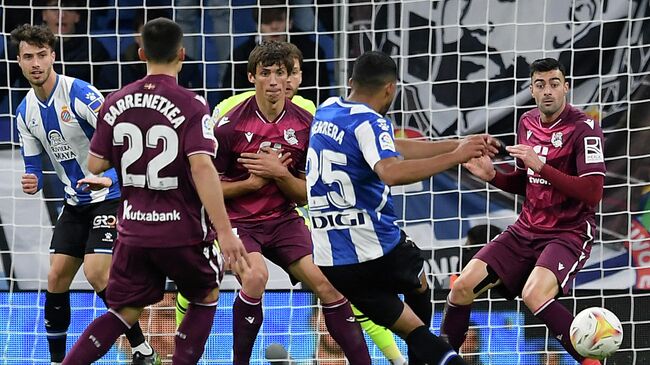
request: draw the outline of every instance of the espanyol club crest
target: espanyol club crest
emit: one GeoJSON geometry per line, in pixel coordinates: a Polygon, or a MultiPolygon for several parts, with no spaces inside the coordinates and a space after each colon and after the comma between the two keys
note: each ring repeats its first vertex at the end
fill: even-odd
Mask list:
{"type": "Polygon", "coordinates": [[[284,138],[287,142],[290,145],[294,145],[298,144],[298,139],[296,138],[295,131],[294,129],[290,128],[291,129],[284,130],[284,138]]]}
{"type": "Polygon", "coordinates": [[[562,147],[563,143],[562,139],[563,135],[563,133],[561,132],[554,132],[551,138],[551,142],[554,147],[558,148],[562,147]]]}
{"type": "Polygon", "coordinates": [[[60,116],[61,120],[65,123],[69,123],[72,119],[72,115],[67,106],[63,105],[65,106],[62,106],[60,116]]]}

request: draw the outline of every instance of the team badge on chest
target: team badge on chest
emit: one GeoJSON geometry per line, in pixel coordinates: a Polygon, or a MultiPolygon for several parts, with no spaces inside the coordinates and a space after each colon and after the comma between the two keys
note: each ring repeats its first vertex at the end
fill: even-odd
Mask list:
{"type": "Polygon", "coordinates": [[[296,136],[295,131],[294,129],[290,128],[291,129],[284,130],[284,138],[290,146],[291,145],[295,145],[299,142],[296,136]]]}
{"type": "Polygon", "coordinates": [[[64,105],[61,109],[60,116],[61,120],[65,123],[69,123],[72,119],[72,114],[68,108],[68,107],[64,105]]]}
{"type": "Polygon", "coordinates": [[[554,147],[558,148],[562,147],[563,143],[562,136],[563,138],[563,133],[561,132],[555,132],[554,134],[553,132],[551,139],[551,143],[554,147]]]}

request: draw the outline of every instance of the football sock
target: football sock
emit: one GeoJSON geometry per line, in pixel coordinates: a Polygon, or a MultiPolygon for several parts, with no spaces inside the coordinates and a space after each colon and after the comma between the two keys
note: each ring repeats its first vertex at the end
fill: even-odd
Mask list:
{"type": "Polygon", "coordinates": [[[471,310],[471,305],[458,305],[451,303],[448,298],[445,306],[443,318],[441,326],[441,336],[446,339],[455,351],[458,351],[465,340],[466,334],[468,330],[471,310]]]}
{"type": "Polygon", "coordinates": [[[187,310],[189,305],[189,301],[179,292],[178,291],[176,298],[176,305],[175,309],[176,317],[176,327],[178,328],[182,322],[187,310]]]}
{"type": "Polygon", "coordinates": [[[249,363],[254,343],[263,321],[263,314],[261,302],[261,298],[253,298],[248,296],[241,290],[233,305],[233,339],[234,365],[247,364],[249,363]]]}
{"type": "Polygon", "coordinates": [[[405,360],[396,344],[393,333],[385,327],[378,325],[373,322],[353,305],[351,306],[353,313],[363,329],[370,337],[387,359],[388,359],[395,365],[405,364],[405,360]]]}
{"type": "MultiPolygon", "coordinates": [[[[431,300],[431,291],[428,287],[423,293],[413,292],[404,295],[405,302],[413,311],[428,329],[430,326],[433,308],[431,300]]],[[[424,365],[425,362],[420,361],[417,355],[409,347],[408,352],[410,365],[424,365]]]]}
{"type": "MultiPolygon", "coordinates": [[[[146,341],[138,321],[133,326],[124,333],[132,348],[133,349],[141,345],[146,341]]],[[[104,289],[96,294],[100,297],[104,303],[107,308],[110,308],[106,300],[106,289],[104,289]]],[[[151,351],[149,352],[140,352],[144,355],[150,355],[154,351],[148,346],[151,351]]],[[[143,350],[147,350],[143,348],[143,350]]]]}
{"type": "Polygon", "coordinates": [[[62,362],[65,356],[66,348],[67,331],[71,320],[70,301],[69,291],[61,293],[52,293],[47,290],[45,299],[44,312],[45,327],[51,360],[51,362],[62,362]]]}
{"type": "MultiPolygon", "coordinates": [[[[407,336],[406,341],[409,348],[409,352],[414,354],[418,360],[428,364],[439,365],[467,365],[465,361],[452,349],[450,345],[438,337],[434,335],[429,331],[428,326],[422,326],[415,329],[407,336]]],[[[408,363],[411,364],[411,358],[408,363]]]]}
{"type": "Polygon", "coordinates": [[[326,325],[331,336],[339,345],[343,351],[351,365],[358,365],[371,364],[371,362],[366,343],[360,326],[357,322],[353,314],[350,304],[346,298],[341,298],[340,300],[322,305],[322,310],[326,325]]]}
{"type": "Polygon", "coordinates": [[[554,299],[550,299],[533,314],[538,318],[548,327],[550,331],[559,341],[565,349],[573,358],[579,362],[585,359],[577,353],[570,340],[569,330],[574,317],[565,307],[554,299]]]}
{"type": "Polygon", "coordinates": [[[172,360],[173,365],[197,364],[201,357],[204,351],[206,342],[210,334],[216,310],[216,303],[209,305],[205,305],[190,303],[186,315],[186,320],[182,322],[177,331],[175,338],[175,348],[172,360]]]}
{"type": "Polygon", "coordinates": [[[119,336],[128,329],[126,322],[116,313],[110,310],[108,312],[97,318],[91,323],[81,335],[63,362],[64,365],[83,365],[90,364],[99,359],[109,351],[119,336]]]}

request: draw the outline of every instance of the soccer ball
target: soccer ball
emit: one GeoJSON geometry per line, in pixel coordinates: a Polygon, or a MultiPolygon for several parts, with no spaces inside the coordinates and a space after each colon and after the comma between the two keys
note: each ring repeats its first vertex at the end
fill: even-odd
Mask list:
{"type": "Polygon", "coordinates": [[[620,346],[623,338],[623,333],[622,326],[617,316],[607,309],[598,307],[591,307],[580,312],[573,321],[570,328],[570,338],[573,345],[577,352],[584,357],[602,360],[616,352],[620,346]]]}

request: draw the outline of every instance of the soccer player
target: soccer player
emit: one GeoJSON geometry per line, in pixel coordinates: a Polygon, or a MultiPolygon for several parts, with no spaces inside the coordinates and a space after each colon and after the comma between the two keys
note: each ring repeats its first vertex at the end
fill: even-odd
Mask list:
{"type": "Polygon", "coordinates": [[[420,249],[395,224],[396,218],[389,186],[416,182],[483,154],[497,152],[488,136],[471,136],[461,140],[433,142],[394,139],[392,123],[384,117],[396,94],[397,66],[389,56],[379,52],[366,52],[356,60],[350,81],[351,93],[346,99],[333,97],[327,100],[318,108],[311,127],[307,166],[308,201],[314,247],[314,260],[331,283],[361,311],[377,324],[387,327],[405,340],[409,348],[409,364],[465,364],[449,345],[429,331],[432,315],[431,292],[427,284],[423,268],[424,262],[420,249]],[[399,299],[399,293],[404,294],[406,304],[399,299]]]}
{"type": "MultiPolygon", "coordinates": [[[[405,360],[396,343],[392,333],[384,327],[375,324],[353,306],[352,305],[353,312],[362,327],[385,356],[390,360],[393,365],[400,365],[405,364],[405,360]]],[[[302,53],[293,43],[286,43],[293,61],[293,70],[287,77],[286,87],[285,88],[286,96],[294,104],[309,112],[312,116],[315,113],[316,107],[312,101],[297,95],[298,90],[302,80],[302,66],[303,58],[302,53]]],[[[255,91],[253,90],[229,97],[218,104],[213,111],[213,119],[218,120],[219,116],[227,114],[230,110],[238,105],[245,100],[255,95],[255,91]]],[[[183,296],[178,294],[176,304],[176,319],[177,325],[180,325],[187,307],[188,302],[183,296]]],[[[304,207],[298,207],[300,215],[307,215],[303,213],[304,207]]]]}
{"type": "MultiPolygon", "coordinates": [[[[52,364],[60,364],[65,356],[67,332],[71,320],[69,288],[80,266],[84,262],[84,273],[88,281],[101,299],[106,302],[105,293],[110,267],[113,244],[116,234],[116,214],[120,196],[115,170],[108,170],[103,176],[93,177],[86,166],[89,144],[95,130],[98,111],[104,100],[96,88],[82,80],[57,74],[53,69],[55,58],[54,46],[56,41],[54,34],[47,27],[25,24],[12,31],[11,38],[18,48],[18,64],[32,88],[17,108],[17,126],[20,136],[25,169],[21,182],[23,191],[28,194],[35,194],[42,188],[43,180],[41,158],[44,152],[48,155],[60,180],[65,186],[65,200],[63,209],[55,225],[50,247],[50,266],[44,310],[45,325],[52,364]],[[107,188],[90,192],[77,188],[77,182],[87,176],[91,181],[100,180],[106,182],[107,188]]],[[[157,355],[145,340],[137,321],[126,334],[132,348],[134,364],[154,364],[160,361],[157,355]]]]}
{"type": "Polygon", "coordinates": [[[531,64],[531,92],[537,104],[536,108],[521,116],[517,133],[517,145],[505,148],[517,160],[514,172],[505,173],[495,170],[490,159],[485,156],[469,161],[465,166],[478,177],[505,191],[526,196],[522,211],[517,221],[478,252],[461,273],[450,292],[441,330],[454,348],[459,348],[463,342],[467,329],[471,305],[475,298],[487,290],[498,286],[510,298],[520,295],[527,306],[549,329],[567,351],[581,364],[600,364],[598,360],[586,359],[579,355],[571,344],[569,330],[574,316],[555,299],[560,295],[566,295],[573,279],[589,257],[595,231],[595,207],[602,198],[605,169],[603,154],[603,135],[599,124],[565,101],[569,86],[565,78],[565,69],[556,59],[546,58],[537,60],[531,64]]]}
{"type": "Polygon", "coordinates": [[[296,202],[302,205],[306,200],[304,169],[311,115],[288,100],[284,91],[288,70],[293,70],[293,61],[285,43],[275,42],[264,42],[251,52],[247,68],[249,81],[255,85],[255,95],[244,101],[220,119],[215,131],[219,146],[215,163],[221,177],[227,209],[234,228],[249,252],[250,268],[237,267],[235,271],[243,287],[233,304],[234,364],[248,364],[255,339],[263,322],[261,301],[268,277],[264,255],[287,271],[294,278],[306,284],[321,299],[328,329],[343,350],[351,364],[370,364],[370,359],[360,326],[354,319],[349,303],[325,278],[312,261],[312,244],[305,221],[295,210],[296,202]]]}
{"type": "MultiPolygon", "coordinates": [[[[184,58],[181,29],[175,22],[164,18],[158,18],[145,24],[142,32],[143,46],[139,51],[141,59],[147,61],[148,75],[109,96],[99,114],[97,130],[91,142],[88,164],[90,172],[99,173],[113,166],[120,174],[122,197],[119,209],[118,236],[107,291],[109,311],[92,322],[81,336],[65,359],[64,364],[89,364],[105,354],[120,334],[128,330],[138,319],[144,307],[163,299],[166,277],[174,280],[178,288],[191,302],[186,315],[188,325],[180,325],[175,338],[174,364],[196,364],[202,355],[211,329],[218,298],[218,287],[223,271],[223,260],[214,244],[215,234],[210,222],[215,226],[224,259],[231,265],[246,267],[246,253],[240,240],[234,235],[226,214],[219,180],[212,159],[216,151],[216,143],[213,133],[214,126],[204,99],[178,85],[176,79],[184,58]]],[[[103,183],[82,179],[92,189],[101,187],[103,183]]]]}

